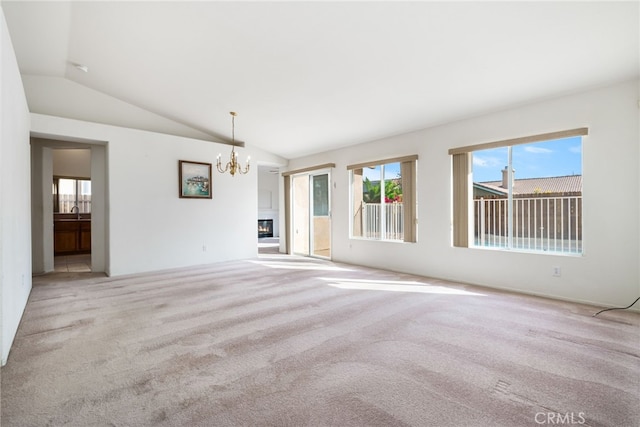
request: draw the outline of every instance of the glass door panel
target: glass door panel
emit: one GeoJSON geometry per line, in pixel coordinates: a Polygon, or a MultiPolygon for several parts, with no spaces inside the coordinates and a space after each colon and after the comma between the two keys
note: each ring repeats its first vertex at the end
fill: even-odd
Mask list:
{"type": "Polygon", "coordinates": [[[329,174],[325,174],[315,175],[311,176],[312,198],[311,200],[313,216],[311,226],[312,231],[311,238],[311,246],[313,249],[312,255],[325,258],[330,258],[331,254],[330,250],[331,246],[330,235],[331,237],[331,222],[329,200],[329,174]]]}

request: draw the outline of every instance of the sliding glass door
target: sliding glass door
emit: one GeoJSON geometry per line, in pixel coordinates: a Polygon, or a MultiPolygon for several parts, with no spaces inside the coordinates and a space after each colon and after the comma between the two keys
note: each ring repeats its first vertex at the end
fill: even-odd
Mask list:
{"type": "Polygon", "coordinates": [[[331,258],[331,222],[330,199],[330,177],[328,172],[315,172],[317,173],[297,175],[292,178],[292,201],[292,212],[293,254],[326,258],[331,258]]]}

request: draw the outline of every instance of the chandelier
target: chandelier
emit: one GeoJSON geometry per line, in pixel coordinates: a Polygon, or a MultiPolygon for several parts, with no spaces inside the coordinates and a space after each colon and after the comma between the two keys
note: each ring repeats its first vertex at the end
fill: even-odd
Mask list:
{"type": "Polygon", "coordinates": [[[217,159],[217,168],[220,173],[224,173],[228,171],[233,177],[236,173],[245,174],[249,171],[250,164],[249,166],[250,157],[247,157],[246,167],[243,169],[239,163],[237,159],[237,154],[235,151],[235,116],[237,116],[237,112],[230,112],[232,119],[232,151],[230,156],[230,160],[225,164],[224,170],[222,167],[221,158],[221,154],[218,154],[217,159]]]}

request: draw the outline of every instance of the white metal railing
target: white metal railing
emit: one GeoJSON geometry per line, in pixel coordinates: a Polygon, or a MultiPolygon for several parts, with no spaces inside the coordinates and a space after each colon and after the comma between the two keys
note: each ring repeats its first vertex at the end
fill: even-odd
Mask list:
{"type": "MultiPolygon", "coordinates": [[[[59,213],[71,213],[71,209],[76,205],[76,194],[59,194],[59,213]]],[[[78,195],[77,198],[78,198],[77,205],[81,213],[91,213],[91,195],[78,195]]],[[[74,214],[76,211],[74,208],[74,214]]]]}
{"type": "Polygon", "coordinates": [[[403,222],[404,218],[403,203],[385,203],[383,210],[380,203],[362,203],[362,224],[363,232],[362,237],[371,239],[394,240],[404,240],[404,231],[403,222]],[[384,230],[381,229],[384,223],[384,230]]]}
{"type": "Polygon", "coordinates": [[[540,251],[546,251],[566,253],[582,253],[582,196],[565,196],[561,197],[513,198],[512,235],[508,234],[508,199],[474,199],[474,231],[475,245],[485,247],[500,247],[540,251]]]}

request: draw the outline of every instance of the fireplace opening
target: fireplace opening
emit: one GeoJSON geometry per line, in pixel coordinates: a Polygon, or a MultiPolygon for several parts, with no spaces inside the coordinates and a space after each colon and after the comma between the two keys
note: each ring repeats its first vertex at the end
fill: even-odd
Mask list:
{"type": "Polygon", "coordinates": [[[271,219],[259,219],[258,222],[258,236],[259,238],[266,237],[273,237],[273,220],[271,219]]]}

